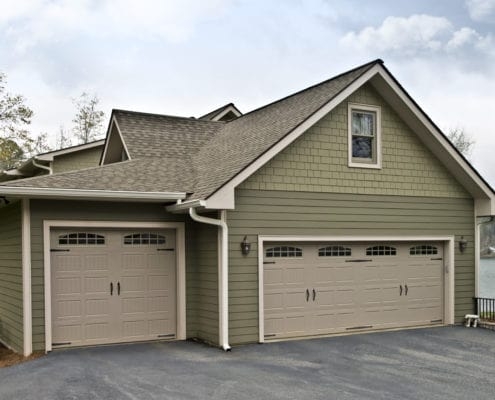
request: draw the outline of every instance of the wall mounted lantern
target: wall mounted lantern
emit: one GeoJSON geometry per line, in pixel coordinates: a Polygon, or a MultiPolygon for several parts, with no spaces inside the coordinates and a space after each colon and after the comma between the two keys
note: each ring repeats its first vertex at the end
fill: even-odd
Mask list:
{"type": "Polygon", "coordinates": [[[251,249],[251,243],[247,242],[247,236],[245,236],[243,240],[240,244],[242,254],[244,255],[248,255],[251,249]]]}
{"type": "Polygon", "coordinates": [[[461,238],[459,241],[459,249],[461,253],[465,253],[464,252],[466,248],[468,243],[467,242],[462,235],[461,238]]]}

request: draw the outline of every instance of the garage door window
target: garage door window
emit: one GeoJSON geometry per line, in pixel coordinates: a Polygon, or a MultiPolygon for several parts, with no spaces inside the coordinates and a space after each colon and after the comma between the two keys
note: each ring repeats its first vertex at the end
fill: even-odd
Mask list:
{"type": "Polygon", "coordinates": [[[318,251],[318,256],[321,257],[332,257],[347,256],[351,256],[351,248],[346,247],[342,246],[326,246],[328,247],[319,248],[318,251]]]}
{"type": "Polygon", "coordinates": [[[83,232],[76,232],[72,233],[59,235],[58,240],[59,245],[105,245],[105,236],[93,233],[83,232]]]}
{"type": "Polygon", "coordinates": [[[289,246],[277,246],[279,247],[274,247],[266,249],[266,257],[269,258],[277,258],[298,257],[302,257],[302,249],[297,247],[289,246]]]}
{"type": "Polygon", "coordinates": [[[153,233],[146,232],[144,233],[137,233],[131,234],[124,236],[124,245],[152,245],[165,244],[166,241],[165,236],[153,233]]]}
{"type": "Polygon", "coordinates": [[[374,246],[366,249],[366,255],[369,256],[393,256],[397,255],[397,251],[395,247],[387,246],[374,246]]]}
{"type": "Polygon", "coordinates": [[[436,246],[428,245],[418,245],[410,248],[410,255],[436,255],[438,254],[438,250],[436,246]]]}

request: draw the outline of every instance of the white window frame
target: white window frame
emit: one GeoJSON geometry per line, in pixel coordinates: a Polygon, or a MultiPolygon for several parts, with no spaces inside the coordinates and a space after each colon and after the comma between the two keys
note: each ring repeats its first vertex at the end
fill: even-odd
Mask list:
{"type": "Polygon", "coordinates": [[[349,103],[348,106],[348,167],[382,169],[382,154],[381,131],[381,107],[377,106],[353,103],[349,103]],[[375,135],[375,142],[374,151],[376,151],[375,158],[369,161],[364,159],[361,161],[356,161],[352,154],[352,111],[358,111],[371,112],[375,114],[376,118],[375,124],[376,128],[375,135]]]}

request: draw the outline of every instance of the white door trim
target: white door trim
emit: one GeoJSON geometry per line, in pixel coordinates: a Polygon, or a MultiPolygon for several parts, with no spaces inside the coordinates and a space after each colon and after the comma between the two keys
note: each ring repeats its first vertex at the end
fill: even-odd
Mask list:
{"type": "Polygon", "coordinates": [[[264,343],[264,302],[263,261],[263,248],[265,242],[358,242],[403,242],[428,241],[443,242],[445,246],[444,253],[444,323],[454,325],[454,313],[455,265],[454,261],[455,247],[455,241],[454,236],[318,236],[272,235],[260,235],[258,239],[258,292],[259,296],[258,300],[259,306],[258,310],[259,316],[259,342],[264,343]]]}
{"type": "Polygon", "coordinates": [[[48,352],[52,350],[52,325],[51,294],[51,277],[50,232],[52,228],[106,228],[127,229],[131,228],[140,229],[176,229],[177,277],[177,339],[182,340],[186,340],[186,279],[185,246],[185,226],[183,222],[157,222],[121,221],[89,221],[67,220],[44,220],[43,225],[44,267],[44,285],[45,307],[45,351],[48,352]]]}

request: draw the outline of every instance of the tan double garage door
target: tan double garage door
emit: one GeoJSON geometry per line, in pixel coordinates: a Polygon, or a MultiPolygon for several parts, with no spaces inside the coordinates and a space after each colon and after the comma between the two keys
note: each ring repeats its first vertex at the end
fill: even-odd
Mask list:
{"type": "Polygon", "coordinates": [[[53,346],[74,346],[175,338],[176,333],[176,267],[175,230],[134,230],[130,231],[73,229],[71,230],[52,230],[51,235],[51,282],[52,336],[53,346]]]}
{"type": "Polygon", "coordinates": [[[265,340],[392,328],[437,324],[443,323],[443,244],[427,242],[397,243],[265,243],[264,248],[263,300],[264,304],[264,336],[265,340]]]}

